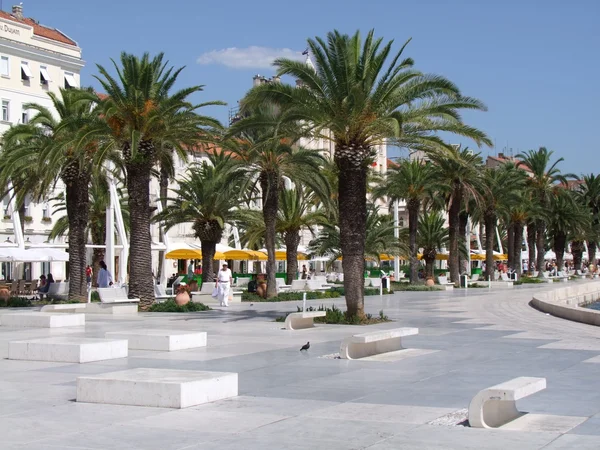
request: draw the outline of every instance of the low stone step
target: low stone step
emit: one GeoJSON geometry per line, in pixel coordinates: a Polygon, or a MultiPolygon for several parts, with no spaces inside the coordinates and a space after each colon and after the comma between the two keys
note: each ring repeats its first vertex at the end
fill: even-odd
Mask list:
{"type": "Polygon", "coordinates": [[[77,378],[77,401],[81,402],[171,408],[185,408],[231,397],[238,396],[238,373],[233,373],[142,368],[127,370],[96,375],[84,376],[77,378]]]}
{"type": "Polygon", "coordinates": [[[66,327],[85,326],[85,315],[80,313],[55,313],[31,311],[29,312],[10,313],[0,315],[0,325],[8,327],[27,328],[51,328],[66,327]]]}
{"type": "Polygon", "coordinates": [[[174,351],[201,347],[205,347],[207,343],[207,332],[202,332],[171,330],[147,329],[134,329],[126,331],[110,332],[105,333],[105,338],[118,339],[128,339],[128,344],[130,349],[161,351],[174,351]]]}
{"type": "Polygon", "coordinates": [[[67,336],[16,341],[9,342],[9,359],[22,360],[79,363],[124,358],[128,356],[128,349],[127,340],[105,339],[88,338],[67,336]]]}

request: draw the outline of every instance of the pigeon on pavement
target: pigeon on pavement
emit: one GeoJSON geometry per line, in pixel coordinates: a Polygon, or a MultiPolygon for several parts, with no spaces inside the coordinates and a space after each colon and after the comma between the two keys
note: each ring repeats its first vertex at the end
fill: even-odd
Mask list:
{"type": "Polygon", "coordinates": [[[310,342],[307,342],[306,344],[301,347],[300,351],[305,351],[309,349],[310,347],[310,342]]]}

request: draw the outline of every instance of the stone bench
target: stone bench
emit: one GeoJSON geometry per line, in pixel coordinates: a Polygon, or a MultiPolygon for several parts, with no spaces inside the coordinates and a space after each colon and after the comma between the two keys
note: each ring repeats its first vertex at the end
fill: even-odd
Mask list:
{"type": "Polygon", "coordinates": [[[115,332],[105,332],[105,338],[118,339],[127,339],[129,349],[147,350],[154,351],[174,351],[193,348],[205,347],[207,342],[207,332],[201,332],[172,330],[138,329],[115,332]]]}
{"type": "Polygon", "coordinates": [[[307,312],[302,312],[292,313],[287,316],[285,322],[285,328],[288,330],[296,330],[300,329],[311,328],[315,326],[313,321],[315,317],[326,317],[326,311],[309,311],[307,312]]]}
{"type": "Polygon", "coordinates": [[[0,315],[0,325],[9,327],[28,328],[51,328],[68,327],[85,326],[85,314],[75,314],[55,313],[31,311],[33,312],[10,313],[0,315]]]}
{"type": "Polygon", "coordinates": [[[542,390],[546,388],[546,378],[524,377],[519,377],[480,391],[470,402],[468,414],[470,427],[479,428],[497,428],[521,416],[523,414],[516,409],[516,401],[542,390]]]}
{"type": "Polygon", "coordinates": [[[67,336],[17,341],[13,341],[9,342],[9,359],[22,360],[57,362],[78,363],[83,363],[128,357],[128,345],[126,340],[113,340],[90,338],[86,338],[67,336]]]}
{"type": "MultiPolygon", "coordinates": [[[[218,298],[213,298],[212,293],[215,287],[215,282],[207,282],[203,283],[200,291],[191,292],[191,300],[196,303],[213,304],[218,304],[218,298]]],[[[242,291],[234,289],[234,286],[230,286],[230,292],[229,303],[241,303],[242,299],[242,291]]]]}
{"type": "Polygon", "coordinates": [[[77,402],[82,402],[169,408],[185,408],[236,396],[238,395],[238,373],[232,373],[161,369],[140,368],[128,370],[80,377],[77,378],[77,402]]]}
{"type": "Polygon", "coordinates": [[[127,289],[124,287],[117,288],[111,287],[109,288],[98,288],[97,291],[100,297],[101,303],[139,303],[139,298],[128,298],[127,289]]]}
{"type": "Polygon", "coordinates": [[[401,350],[403,349],[401,342],[403,336],[418,335],[418,328],[399,328],[395,329],[378,331],[354,335],[343,340],[340,349],[340,357],[343,359],[358,359],[379,354],[401,350]]]}
{"type": "Polygon", "coordinates": [[[89,314],[100,314],[123,315],[136,315],[138,312],[138,306],[134,303],[109,303],[105,304],[101,303],[73,303],[71,304],[58,304],[46,305],[41,308],[41,312],[73,313],[78,312],[89,314]]]}

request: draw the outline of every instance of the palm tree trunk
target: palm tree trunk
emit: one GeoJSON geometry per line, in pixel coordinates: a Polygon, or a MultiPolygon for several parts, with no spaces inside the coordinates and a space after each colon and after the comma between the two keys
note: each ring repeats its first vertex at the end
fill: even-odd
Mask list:
{"type": "Polygon", "coordinates": [[[366,232],[367,204],[367,177],[368,169],[366,162],[371,153],[370,148],[361,149],[337,147],[335,151],[335,161],[339,170],[338,181],[338,205],[339,211],[340,245],[342,252],[342,265],[344,276],[344,289],[348,316],[364,318],[364,259],[366,232]]]}
{"type": "MultiPolygon", "coordinates": [[[[169,180],[169,176],[168,169],[162,164],[160,168],[159,184],[160,190],[159,194],[163,210],[165,210],[167,206],[168,186],[169,180]]],[[[160,281],[163,270],[167,270],[163,266],[163,261],[165,252],[162,250],[160,250],[158,256],[158,262],[157,279],[160,281]]],[[[163,228],[161,226],[161,231],[159,234],[159,242],[164,242],[163,234],[162,232],[163,228]]]]}
{"type": "Polygon", "coordinates": [[[596,256],[597,242],[593,241],[588,241],[588,262],[595,265],[596,263],[596,256]]]}
{"type": "Polygon", "coordinates": [[[517,279],[520,279],[522,274],[522,268],[521,257],[523,237],[523,224],[520,222],[515,222],[513,232],[514,232],[513,247],[513,251],[515,263],[514,269],[517,274],[517,279]]]}
{"type": "Polygon", "coordinates": [[[409,249],[410,279],[410,283],[414,284],[418,282],[418,262],[417,255],[418,251],[417,242],[418,220],[418,215],[420,207],[420,201],[412,199],[408,201],[407,207],[408,213],[409,239],[409,249]]]}
{"type": "Polygon", "coordinates": [[[216,246],[217,242],[210,240],[201,240],[202,256],[202,282],[213,282],[214,280],[213,271],[214,261],[214,257],[216,250],[216,246]]]}
{"type": "Polygon", "coordinates": [[[564,233],[558,233],[553,236],[554,245],[554,249],[556,256],[557,271],[562,271],[564,267],[564,254],[566,249],[567,241],[567,235],[564,233]]]}
{"type": "Polygon", "coordinates": [[[485,224],[485,237],[486,259],[486,279],[488,280],[495,281],[494,276],[495,271],[494,269],[495,267],[493,255],[496,224],[496,218],[495,214],[491,213],[487,213],[484,218],[485,224]]]}
{"type": "Polygon", "coordinates": [[[467,252],[470,252],[470,236],[467,236],[467,227],[469,215],[466,211],[461,211],[459,218],[459,272],[464,274],[465,273],[470,273],[468,254],[467,252]]]}
{"type": "Polygon", "coordinates": [[[268,258],[266,264],[267,298],[272,298],[277,295],[276,278],[276,262],[275,258],[276,234],[276,223],[279,206],[279,178],[277,174],[273,172],[263,172],[260,177],[260,182],[262,191],[263,209],[263,217],[265,225],[265,244],[268,258]]]}
{"type": "Polygon", "coordinates": [[[534,221],[529,221],[527,224],[527,237],[529,258],[528,263],[528,272],[530,276],[533,275],[533,270],[535,270],[536,256],[536,227],[534,221]]]}
{"type": "Polygon", "coordinates": [[[571,249],[573,257],[573,265],[575,271],[581,270],[583,252],[584,250],[584,241],[571,241],[571,249]]]}
{"type": "MultiPolygon", "coordinates": [[[[129,298],[140,298],[139,306],[143,310],[147,309],[154,303],[154,290],[153,286],[150,220],[151,210],[149,200],[149,189],[151,169],[150,162],[130,163],[126,164],[127,174],[128,203],[130,215],[130,231],[129,298]]],[[[121,264],[127,264],[124,260],[121,264]]]]}
{"type": "Polygon", "coordinates": [[[426,279],[433,278],[434,276],[434,270],[435,256],[435,252],[432,259],[429,254],[427,258],[424,257],[425,263],[426,264],[425,269],[425,277],[426,279]]]}
{"type": "Polygon", "coordinates": [[[65,199],[69,228],[68,234],[69,246],[69,299],[82,302],[87,300],[87,285],[85,277],[86,257],[86,229],[88,225],[89,207],[89,176],[86,174],[78,174],[74,180],[68,180],[65,191],[66,195],[65,199]]]}
{"type": "Polygon", "coordinates": [[[458,285],[460,281],[459,278],[459,249],[460,227],[460,220],[461,202],[462,194],[460,186],[454,186],[451,203],[448,211],[449,229],[449,255],[448,262],[451,281],[458,285]]]}
{"type": "Polygon", "coordinates": [[[516,265],[518,264],[518,260],[516,260],[514,240],[515,240],[514,230],[515,224],[511,221],[507,228],[507,245],[508,267],[514,270],[516,265]]]}
{"type": "Polygon", "coordinates": [[[545,253],[545,236],[546,226],[544,220],[536,220],[536,246],[537,258],[536,262],[537,270],[539,271],[538,275],[539,279],[543,277],[542,272],[544,271],[545,253]]]}
{"type": "Polygon", "coordinates": [[[296,276],[298,269],[297,254],[298,256],[298,248],[300,241],[300,233],[297,231],[293,232],[286,232],[284,238],[286,246],[286,263],[287,268],[286,279],[286,284],[291,285],[296,276]]]}

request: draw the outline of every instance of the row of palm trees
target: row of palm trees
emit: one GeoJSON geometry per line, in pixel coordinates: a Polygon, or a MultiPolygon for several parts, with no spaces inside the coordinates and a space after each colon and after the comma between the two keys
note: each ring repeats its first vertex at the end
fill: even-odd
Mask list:
{"type": "MultiPolygon", "coordinates": [[[[59,179],[65,184],[65,204],[68,220],[70,297],[83,299],[86,231],[89,221],[89,188],[92,178],[107,173],[122,179],[127,192],[130,235],[129,295],[140,298],[142,307],[147,307],[154,301],[150,229],[152,220],[175,221],[166,215],[155,218],[149,190],[151,176],[160,177],[164,210],[171,213],[178,200],[164,191],[172,172],[174,154],[185,160],[189,151],[213,149],[215,153],[225,153],[235,162],[223,177],[227,185],[245,192],[251,202],[259,194],[265,230],[264,237],[268,255],[268,295],[275,295],[275,251],[281,193],[286,182],[328,201],[326,210],[336,209],[348,314],[360,317],[364,315],[362,276],[366,246],[368,217],[367,198],[369,168],[376,155],[376,147],[384,142],[443,155],[452,149],[437,133],[442,132],[470,138],[478,144],[492,145],[486,134],[462,122],[461,110],[486,110],[480,101],[463,95],[456,85],[444,78],[414,70],[414,60],[404,56],[408,41],[395,53],[392,41],[385,42],[371,31],[363,39],[359,33],[348,35],[333,31],[325,37],[307,40],[312,60],[310,64],[280,58],[275,63],[278,76],[289,75],[297,80],[296,87],[277,82],[254,87],[241,102],[243,119],[226,130],[213,118],[197,113],[203,107],[221,102],[192,103],[191,96],[203,90],[201,86],[173,90],[181,70],[169,66],[163,55],[138,57],[124,52],[111,71],[99,65],[97,78],[104,92],[101,97],[90,90],[64,90],[52,99],[58,116],[37,105],[25,106],[38,112],[29,124],[16,125],[3,136],[0,164],[0,186],[12,183],[17,198],[41,199],[59,179]],[[331,181],[322,169],[325,157],[298,144],[303,138],[331,140],[335,146],[331,181]]],[[[469,194],[469,185],[460,183],[464,175],[458,170],[449,199],[452,239],[460,232],[460,202],[451,200],[469,194]]],[[[209,217],[195,224],[196,235],[215,240],[226,221],[209,217]]],[[[189,172],[190,183],[196,175],[202,179],[212,176],[208,167],[198,167],[199,175],[189,172]]],[[[196,205],[179,204],[179,210],[194,209],[196,205]]],[[[455,258],[457,252],[451,238],[450,248],[455,258]]],[[[450,261],[455,272],[459,262],[450,261]]],[[[210,258],[210,245],[204,253],[210,258]]]]}

